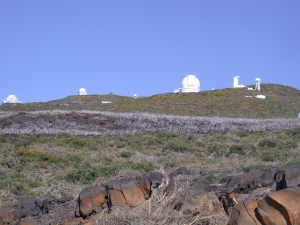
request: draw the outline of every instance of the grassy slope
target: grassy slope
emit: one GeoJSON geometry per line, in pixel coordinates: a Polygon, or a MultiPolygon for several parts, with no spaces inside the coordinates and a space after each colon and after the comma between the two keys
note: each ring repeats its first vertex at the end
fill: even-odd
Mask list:
{"type": "Polygon", "coordinates": [[[113,178],[128,177],[132,178],[137,177],[142,173],[162,168],[169,172],[180,166],[187,166],[201,172],[208,179],[214,179],[220,173],[231,174],[241,171],[244,167],[261,164],[281,165],[292,160],[299,160],[300,129],[290,131],[276,131],[260,133],[249,133],[245,131],[230,131],[224,134],[211,135],[207,134],[177,134],[160,131],[145,132],[133,135],[99,136],[73,136],[63,133],[53,136],[0,136],[0,206],[17,202],[27,196],[39,196],[49,191],[77,196],[80,190],[85,186],[93,184],[99,184],[113,178]]]}
{"type": "Polygon", "coordinates": [[[261,100],[250,98],[244,98],[248,95],[256,95],[256,91],[248,91],[246,88],[242,89],[235,89],[231,88],[211,91],[204,91],[199,93],[163,94],[135,99],[128,97],[112,95],[99,95],[77,96],[70,96],[62,99],[41,103],[32,103],[8,105],[1,105],[0,110],[14,110],[21,111],[44,110],[58,109],[67,110],[81,110],[83,109],[90,110],[120,112],[146,112],[162,114],[168,114],[194,116],[212,116],[238,118],[296,118],[300,110],[300,91],[294,88],[281,85],[268,84],[264,84],[262,94],[266,95],[267,100],[261,100]],[[101,104],[101,100],[112,101],[112,104],[101,104]]]}

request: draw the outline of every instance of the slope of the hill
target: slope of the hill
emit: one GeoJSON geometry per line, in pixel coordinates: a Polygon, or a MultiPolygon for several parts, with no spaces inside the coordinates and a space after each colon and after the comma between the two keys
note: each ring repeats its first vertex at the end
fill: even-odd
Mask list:
{"type": "Polygon", "coordinates": [[[71,96],[62,99],[46,102],[19,104],[4,104],[0,106],[0,111],[25,111],[48,110],[58,109],[65,110],[90,110],[120,112],[145,112],[163,114],[167,114],[191,116],[198,116],[242,118],[296,118],[300,110],[300,91],[294,88],[282,85],[268,84],[263,84],[262,94],[266,95],[266,99],[262,100],[251,98],[247,98],[244,96],[254,96],[258,92],[246,90],[248,88],[236,89],[231,88],[209,91],[205,91],[197,93],[171,93],[156,95],[134,99],[130,97],[119,96],[111,94],[107,95],[71,96]],[[102,101],[112,101],[112,104],[102,104],[102,101]]]}

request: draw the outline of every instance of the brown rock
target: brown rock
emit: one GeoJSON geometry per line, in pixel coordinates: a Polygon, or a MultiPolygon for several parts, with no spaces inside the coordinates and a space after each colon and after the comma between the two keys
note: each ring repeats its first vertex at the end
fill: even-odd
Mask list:
{"type": "Polygon", "coordinates": [[[204,207],[206,207],[211,211],[216,211],[222,215],[225,216],[226,214],[222,206],[221,208],[220,202],[218,199],[217,195],[213,192],[212,191],[208,192],[197,193],[197,190],[189,190],[189,193],[187,193],[185,201],[181,207],[180,211],[184,213],[191,211],[198,210],[204,207]]]}
{"type": "Polygon", "coordinates": [[[258,205],[258,201],[256,200],[253,201],[251,198],[249,198],[242,201],[238,203],[238,204],[233,207],[230,217],[229,225],[261,225],[261,224],[257,219],[255,213],[256,208],[257,210],[258,205]]]}
{"type": "Polygon", "coordinates": [[[139,184],[144,195],[144,198],[147,199],[150,197],[151,191],[151,184],[150,180],[146,178],[142,178],[139,182],[139,184]]]}
{"type": "Polygon", "coordinates": [[[76,208],[76,216],[84,216],[84,217],[89,215],[93,212],[97,212],[100,208],[105,202],[105,198],[107,194],[107,192],[104,187],[86,187],[80,192],[76,208]]]}
{"type": "Polygon", "coordinates": [[[111,206],[126,206],[126,204],[127,204],[125,199],[124,196],[121,191],[114,190],[110,190],[109,193],[111,204],[111,206]]]}
{"type": "Polygon", "coordinates": [[[139,185],[132,181],[123,181],[121,184],[121,192],[122,192],[127,203],[127,205],[132,206],[134,207],[139,205],[145,201],[145,198],[144,193],[139,185]]]}
{"type": "Polygon", "coordinates": [[[258,202],[257,216],[259,220],[261,220],[263,224],[277,224],[300,225],[300,209],[299,205],[300,201],[300,188],[288,188],[271,194],[262,200],[258,202]]]}

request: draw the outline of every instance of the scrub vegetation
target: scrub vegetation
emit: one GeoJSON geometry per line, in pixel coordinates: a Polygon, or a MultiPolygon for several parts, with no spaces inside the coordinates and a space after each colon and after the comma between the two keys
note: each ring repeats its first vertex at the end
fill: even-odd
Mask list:
{"type": "Polygon", "coordinates": [[[278,130],[252,133],[245,131],[229,131],[225,133],[209,134],[181,134],[163,131],[150,131],[133,134],[94,136],[74,136],[67,133],[60,133],[51,136],[39,135],[8,135],[0,136],[0,205],[15,204],[27,196],[40,196],[49,191],[53,193],[72,195],[76,197],[81,189],[88,185],[99,185],[114,178],[131,178],[138,177],[144,172],[162,169],[169,172],[181,166],[187,166],[192,169],[198,171],[205,177],[210,180],[218,177],[241,172],[245,167],[255,165],[281,165],[294,160],[300,160],[300,128],[286,131],[278,130]]]}
{"type": "Polygon", "coordinates": [[[88,110],[99,111],[122,112],[143,112],[161,114],[167,114],[187,116],[222,117],[237,118],[262,118],[266,119],[277,118],[296,118],[300,110],[300,91],[294,88],[282,85],[268,84],[262,84],[262,94],[266,95],[267,100],[261,100],[253,98],[247,98],[244,96],[253,96],[257,95],[257,91],[250,91],[245,88],[230,88],[211,91],[202,91],[198,93],[169,93],[156,95],[134,99],[131,97],[118,96],[113,94],[105,95],[70,96],[62,99],[41,103],[11,104],[5,104],[0,106],[0,111],[28,111],[51,110],[55,109],[64,110],[88,110]],[[112,101],[112,104],[102,104],[101,101],[112,101]]]}
{"type": "MultiPolygon", "coordinates": [[[[300,161],[300,120],[296,118],[300,110],[300,90],[280,85],[262,84],[262,94],[267,96],[266,101],[244,97],[248,95],[256,95],[256,91],[249,91],[245,89],[226,89],[193,93],[163,94],[135,99],[113,95],[70,96],[62,99],[43,103],[7,104],[0,105],[0,206],[17,205],[20,201],[29,196],[40,197],[49,192],[56,196],[71,196],[78,197],[79,192],[86,186],[99,186],[112,179],[128,178],[132,179],[139,178],[143,172],[160,171],[168,173],[183,165],[196,172],[205,180],[214,181],[229,175],[240,174],[249,166],[264,165],[280,166],[293,161],[300,161]],[[114,102],[110,104],[101,104],[102,100],[114,102]]],[[[228,218],[202,209],[200,214],[181,216],[173,214],[175,199],[181,198],[187,187],[182,186],[168,197],[162,190],[155,190],[151,198],[140,206],[129,211],[117,209],[111,214],[98,214],[98,219],[108,224],[127,224],[131,222],[153,224],[206,224],[227,224],[228,218]]]]}

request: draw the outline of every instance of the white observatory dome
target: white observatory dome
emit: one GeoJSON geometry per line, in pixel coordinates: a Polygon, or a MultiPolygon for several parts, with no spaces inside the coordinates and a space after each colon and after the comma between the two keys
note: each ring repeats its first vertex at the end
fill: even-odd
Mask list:
{"type": "Polygon", "coordinates": [[[187,75],[182,81],[182,92],[199,92],[200,90],[200,82],[198,78],[194,75],[187,75]]]}
{"type": "Polygon", "coordinates": [[[87,95],[87,90],[86,92],[85,88],[80,88],[78,92],[78,95],[87,95]]]}
{"type": "Polygon", "coordinates": [[[9,95],[6,99],[2,100],[2,103],[21,103],[17,98],[15,95],[9,95]]]}

